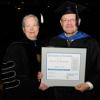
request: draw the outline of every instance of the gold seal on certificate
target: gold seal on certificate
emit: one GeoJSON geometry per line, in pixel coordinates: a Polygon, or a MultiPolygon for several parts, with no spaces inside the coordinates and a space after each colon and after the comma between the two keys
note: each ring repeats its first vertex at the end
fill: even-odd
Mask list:
{"type": "Polygon", "coordinates": [[[84,82],[85,72],[86,55],[86,48],[66,48],[50,47],[42,47],[42,62],[41,66],[42,72],[44,76],[43,77],[42,82],[46,83],[49,86],[74,86],[79,83],[84,82]]]}

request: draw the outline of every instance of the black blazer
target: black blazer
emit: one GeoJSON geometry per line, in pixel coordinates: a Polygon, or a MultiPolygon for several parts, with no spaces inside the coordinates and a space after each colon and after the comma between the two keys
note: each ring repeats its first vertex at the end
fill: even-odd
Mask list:
{"type": "Polygon", "coordinates": [[[40,65],[37,59],[38,47],[36,44],[36,41],[22,40],[23,41],[14,42],[8,47],[5,55],[3,60],[2,71],[2,77],[3,75],[2,79],[4,83],[4,87],[6,98],[8,100],[11,98],[14,100],[21,100],[19,99],[25,100],[23,99],[27,100],[31,100],[33,95],[34,96],[37,95],[39,83],[37,79],[37,73],[40,69],[40,65]]]}

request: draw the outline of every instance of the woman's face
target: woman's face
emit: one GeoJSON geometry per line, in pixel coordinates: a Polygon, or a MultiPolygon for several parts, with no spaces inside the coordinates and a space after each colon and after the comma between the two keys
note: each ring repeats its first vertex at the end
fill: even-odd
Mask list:
{"type": "Polygon", "coordinates": [[[28,39],[32,40],[36,40],[37,38],[37,36],[39,32],[39,25],[37,19],[34,17],[28,17],[24,20],[24,24],[23,31],[28,39]]]}

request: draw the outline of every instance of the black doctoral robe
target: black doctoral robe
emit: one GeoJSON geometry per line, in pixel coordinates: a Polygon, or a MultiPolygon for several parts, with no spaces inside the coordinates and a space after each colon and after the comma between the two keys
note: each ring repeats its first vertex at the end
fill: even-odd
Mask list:
{"type": "Polygon", "coordinates": [[[100,81],[100,47],[97,41],[91,37],[87,35],[87,37],[85,34],[85,36],[81,38],[77,38],[77,36],[70,39],[70,40],[69,42],[68,38],[61,36],[63,35],[60,35],[56,36],[50,40],[49,45],[49,46],[56,47],[63,47],[67,49],[68,48],[85,48],[87,49],[86,58],[86,62],[85,79],[86,83],[87,81],[92,83],[94,87],[93,90],[90,90],[83,93],[80,92],[75,90],[73,87],[53,87],[49,88],[47,92],[48,92],[47,99],[48,97],[48,100],[52,99],[53,100],[68,100],[66,99],[75,100],[73,99],[78,100],[92,100],[96,99],[96,98],[98,94],[96,94],[98,90],[99,92],[100,88],[100,85],[99,87],[100,81]]]}
{"type": "Polygon", "coordinates": [[[39,96],[38,95],[38,89],[39,83],[37,79],[37,74],[39,70],[40,72],[40,65],[37,59],[37,55],[40,48],[38,46],[37,41],[31,41],[25,38],[26,39],[24,39],[20,41],[14,42],[8,47],[5,55],[3,60],[2,71],[2,79],[4,82],[5,99],[6,100],[31,100],[35,99],[37,100],[39,96]]]}

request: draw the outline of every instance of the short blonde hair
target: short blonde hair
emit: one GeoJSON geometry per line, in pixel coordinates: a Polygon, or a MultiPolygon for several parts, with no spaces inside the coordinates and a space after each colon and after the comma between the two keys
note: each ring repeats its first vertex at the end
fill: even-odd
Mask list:
{"type": "Polygon", "coordinates": [[[36,15],[32,14],[29,14],[25,16],[24,17],[22,21],[22,28],[25,27],[25,20],[30,17],[36,18],[35,19],[37,23],[38,26],[39,24],[39,20],[36,15]]]}

